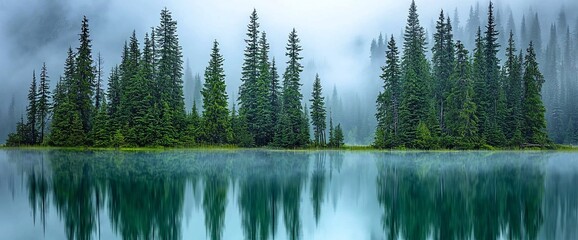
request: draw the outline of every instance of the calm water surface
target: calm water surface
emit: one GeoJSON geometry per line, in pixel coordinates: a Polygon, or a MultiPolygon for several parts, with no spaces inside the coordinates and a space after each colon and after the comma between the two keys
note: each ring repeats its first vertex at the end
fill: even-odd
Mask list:
{"type": "Polygon", "coordinates": [[[578,239],[578,153],[523,152],[405,153],[359,152],[292,152],[255,150],[237,151],[93,152],[0,150],[0,239],[578,239]]]}

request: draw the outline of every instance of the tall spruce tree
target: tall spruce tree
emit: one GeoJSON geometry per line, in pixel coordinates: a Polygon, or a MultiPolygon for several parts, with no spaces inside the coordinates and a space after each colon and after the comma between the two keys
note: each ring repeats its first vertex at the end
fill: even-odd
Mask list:
{"type": "Polygon", "coordinates": [[[462,43],[459,40],[456,45],[456,51],[455,64],[451,79],[452,87],[447,99],[448,105],[448,113],[446,119],[448,134],[454,139],[451,147],[468,148],[473,148],[478,144],[477,121],[478,121],[476,113],[477,107],[473,101],[474,91],[470,60],[467,51],[462,43]]]}
{"type": "MultiPolygon", "coordinates": [[[[272,108],[270,98],[271,75],[270,70],[270,65],[268,56],[269,52],[269,43],[268,45],[265,32],[262,32],[261,36],[258,42],[258,68],[259,72],[255,86],[253,99],[255,100],[256,114],[253,123],[249,124],[249,130],[254,137],[255,143],[259,146],[267,145],[273,140],[274,130],[274,123],[271,118],[272,112],[272,108]]],[[[248,115],[244,117],[251,116],[248,115]]]]}
{"type": "Polygon", "coordinates": [[[300,41],[294,28],[290,33],[286,49],[286,56],[288,57],[287,66],[283,78],[282,109],[280,118],[276,128],[276,145],[284,147],[300,147],[304,145],[302,141],[304,133],[302,131],[303,121],[304,119],[301,105],[302,97],[300,90],[300,74],[303,70],[303,67],[300,61],[302,58],[300,55],[302,48],[299,43],[300,41]]]}
{"type": "Polygon", "coordinates": [[[121,89],[119,72],[118,67],[114,66],[111,70],[108,82],[108,87],[107,91],[108,99],[108,110],[109,120],[108,122],[110,131],[115,131],[120,129],[121,125],[120,119],[121,115],[120,109],[121,99],[121,89]]]}
{"type": "Polygon", "coordinates": [[[483,40],[481,34],[481,28],[478,28],[476,37],[475,46],[473,57],[472,73],[472,77],[474,81],[474,95],[473,99],[477,109],[476,113],[478,121],[478,133],[480,136],[480,142],[485,144],[485,127],[488,120],[487,112],[488,106],[488,90],[486,81],[485,76],[485,64],[484,45],[483,40]]]}
{"type": "Polygon", "coordinates": [[[451,87],[450,77],[453,71],[454,65],[454,46],[451,22],[450,21],[449,17],[446,19],[442,10],[438,20],[436,23],[436,32],[434,35],[434,46],[432,49],[433,55],[432,60],[434,87],[434,91],[433,95],[435,99],[435,108],[437,117],[441,130],[445,132],[445,115],[447,111],[447,100],[451,87]]]}
{"type": "Polygon", "coordinates": [[[260,50],[263,50],[263,47],[268,48],[268,46],[260,46],[259,39],[259,27],[257,11],[253,9],[247,29],[245,43],[247,44],[244,53],[244,60],[242,70],[241,85],[239,89],[239,115],[243,115],[247,120],[249,132],[252,134],[259,145],[262,139],[256,137],[259,126],[256,125],[259,117],[258,98],[261,98],[258,80],[260,69],[260,50]]]}
{"type": "Polygon", "coordinates": [[[104,72],[103,71],[103,66],[104,62],[101,56],[100,51],[97,56],[97,58],[95,68],[95,73],[94,100],[94,104],[96,112],[97,112],[101,109],[100,107],[105,99],[104,95],[104,91],[102,88],[102,80],[104,72]]]}
{"type": "Polygon", "coordinates": [[[533,144],[543,145],[549,142],[547,134],[546,135],[545,109],[542,102],[541,95],[541,90],[544,79],[539,69],[538,63],[536,59],[536,54],[533,46],[533,42],[530,42],[530,46],[527,50],[524,63],[524,75],[523,77],[525,94],[523,103],[524,113],[524,132],[523,132],[526,143],[533,144]]]}
{"type": "Polygon", "coordinates": [[[494,15],[494,7],[492,2],[490,2],[488,12],[488,20],[484,34],[484,75],[487,91],[487,105],[481,105],[486,108],[484,112],[487,114],[487,118],[484,124],[484,132],[487,143],[494,146],[498,146],[504,144],[505,138],[500,125],[504,118],[501,113],[500,109],[501,103],[500,95],[502,90],[501,88],[499,60],[497,56],[500,47],[498,41],[498,36],[499,34],[496,29],[496,25],[494,15]]]}
{"type": "Polygon", "coordinates": [[[271,62],[270,77],[270,82],[269,97],[271,109],[271,121],[273,125],[274,130],[277,125],[279,120],[279,116],[281,111],[282,102],[280,88],[281,90],[278,73],[274,57],[271,62]]]}
{"type": "Polygon", "coordinates": [[[44,143],[45,139],[45,135],[47,128],[48,119],[51,108],[50,101],[51,96],[50,87],[50,83],[49,77],[47,72],[46,63],[43,64],[40,76],[40,82],[38,87],[37,108],[37,118],[39,129],[39,143],[44,143]]]}
{"type": "MultiPolygon", "coordinates": [[[[64,76],[62,76],[57,84],[53,94],[53,115],[51,123],[51,128],[49,144],[55,146],[68,146],[73,142],[69,139],[73,139],[71,128],[73,123],[77,129],[77,125],[81,122],[73,122],[74,114],[78,115],[73,101],[75,95],[70,93],[75,71],[75,66],[74,53],[70,47],[67,52],[67,56],[64,69],[64,76]]],[[[82,142],[77,142],[73,144],[82,144],[82,142]]]]}
{"type": "Polygon", "coordinates": [[[399,59],[399,53],[393,34],[387,45],[385,65],[382,69],[382,73],[381,77],[384,82],[383,88],[383,92],[378,95],[377,104],[377,111],[376,116],[378,124],[377,125],[376,135],[374,145],[381,148],[393,147],[399,144],[400,109],[402,89],[401,74],[399,59]]]}
{"type": "Polygon", "coordinates": [[[406,26],[404,36],[404,50],[402,60],[402,64],[403,74],[402,72],[403,83],[402,102],[400,110],[400,114],[402,137],[403,143],[408,147],[413,148],[418,146],[415,145],[416,137],[416,131],[420,122],[427,123],[430,118],[429,114],[431,114],[429,97],[430,95],[430,83],[429,68],[425,54],[426,41],[424,28],[420,24],[415,1],[412,1],[406,26]]]}
{"type": "Polygon", "coordinates": [[[324,98],[322,94],[322,88],[320,79],[317,73],[313,86],[312,97],[310,100],[311,104],[311,123],[314,129],[314,144],[317,146],[324,146],[326,143],[326,138],[325,134],[326,128],[326,114],[324,98]]]}
{"type": "Polygon", "coordinates": [[[33,71],[33,75],[28,94],[28,105],[26,109],[27,122],[26,123],[26,144],[33,145],[37,143],[38,136],[37,127],[37,110],[38,112],[37,101],[38,97],[36,75],[35,71],[33,71]]]}
{"type": "Polygon", "coordinates": [[[155,56],[154,62],[155,70],[154,74],[157,80],[157,85],[158,97],[155,101],[157,105],[161,108],[159,119],[163,119],[161,128],[165,128],[161,134],[173,134],[170,136],[162,135],[161,138],[168,140],[178,140],[180,133],[183,133],[186,127],[186,116],[184,107],[183,86],[183,71],[182,48],[179,43],[179,38],[177,32],[177,21],[173,20],[171,12],[166,7],[161,11],[160,24],[156,28],[154,34],[154,44],[153,52],[155,56]],[[167,105],[170,109],[162,109],[167,105]],[[173,130],[168,128],[175,128],[173,130]]]}
{"type": "Polygon", "coordinates": [[[92,56],[90,33],[88,23],[87,16],[83,17],[80,36],[80,44],[77,50],[75,62],[75,74],[73,78],[73,81],[70,85],[70,93],[73,98],[73,103],[78,114],[78,116],[82,124],[83,135],[86,135],[90,131],[93,109],[93,102],[92,100],[94,92],[95,71],[92,56]]]}
{"type": "Polygon", "coordinates": [[[203,99],[203,121],[205,140],[207,143],[218,144],[224,144],[232,142],[232,137],[231,127],[229,119],[229,111],[227,105],[227,98],[224,69],[223,68],[223,58],[219,51],[218,42],[214,40],[214,42],[209,63],[205,71],[205,80],[204,87],[202,91],[203,99]]]}
{"type": "Polygon", "coordinates": [[[517,55],[517,51],[515,45],[514,35],[511,31],[508,42],[508,46],[506,50],[506,62],[504,67],[506,75],[505,80],[506,85],[505,88],[508,95],[506,96],[508,113],[505,122],[508,127],[505,132],[506,137],[512,145],[517,145],[521,144],[521,130],[522,124],[521,120],[522,112],[522,106],[521,102],[523,94],[522,89],[522,67],[519,59],[517,55]]]}

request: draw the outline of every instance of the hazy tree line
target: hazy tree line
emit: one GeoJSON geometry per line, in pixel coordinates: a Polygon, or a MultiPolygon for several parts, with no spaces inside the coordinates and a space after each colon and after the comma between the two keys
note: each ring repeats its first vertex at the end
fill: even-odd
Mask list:
{"type": "Polygon", "coordinates": [[[493,5],[490,1],[486,26],[478,27],[475,36],[475,45],[471,55],[460,40],[454,40],[451,18],[442,11],[436,24],[436,31],[433,35],[432,58],[428,60],[426,54],[428,48],[425,29],[420,25],[416,5],[412,2],[403,38],[403,51],[401,57],[394,36],[388,41],[385,52],[385,62],[381,77],[384,83],[383,91],[378,95],[376,116],[378,123],[374,145],[381,148],[403,147],[424,149],[437,148],[478,148],[492,146],[507,147],[544,146],[550,143],[546,132],[545,109],[541,99],[542,86],[545,80],[538,66],[536,50],[533,41],[528,42],[527,49],[518,51],[512,30],[505,47],[506,59],[503,65],[498,57],[501,45],[499,39],[500,33],[496,24],[493,5]]]}
{"type": "MultiPolygon", "coordinates": [[[[546,127],[548,136],[554,143],[573,144],[578,143],[578,117],[574,114],[576,110],[576,89],[578,89],[576,75],[578,61],[576,61],[578,36],[578,29],[572,29],[565,8],[561,9],[555,21],[550,24],[543,24],[538,13],[532,11],[523,13],[521,19],[515,19],[512,10],[508,8],[502,9],[498,8],[491,13],[494,17],[494,29],[499,33],[496,37],[498,59],[501,63],[499,70],[506,101],[506,108],[520,104],[513,95],[523,96],[518,90],[507,87],[504,83],[523,77],[523,73],[510,75],[510,69],[519,67],[512,55],[526,54],[526,48],[532,43],[540,71],[544,77],[543,86],[540,90],[541,96],[545,109],[546,127]],[[513,45],[509,51],[511,38],[513,45]],[[549,30],[543,27],[549,25],[549,30]]],[[[475,50],[477,46],[477,31],[480,26],[483,41],[488,21],[480,20],[483,13],[479,3],[470,8],[466,21],[460,21],[460,14],[456,8],[451,15],[448,11],[444,13],[446,20],[452,15],[449,24],[455,52],[454,61],[458,61],[457,40],[461,42],[465,49],[475,50]]],[[[440,55],[438,49],[440,43],[437,39],[440,25],[438,20],[433,28],[433,34],[425,36],[426,40],[426,56],[431,56],[430,65],[432,77],[447,76],[447,72],[442,69],[450,69],[435,64],[440,55]]],[[[381,34],[373,40],[370,49],[370,56],[372,69],[377,69],[386,62],[386,52],[389,40],[381,34]]],[[[436,104],[441,107],[442,94],[437,94],[436,104]]],[[[442,81],[434,91],[444,90],[445,85],[442,81]]],[[[511,123],[512,118],[520,113],[512,113],[506,123],[511,123]]],[[[475,51],[471,51],[468,56],[475,60],[475,51]]],[[[403,42],[405,38],[396,36],[396,42],[403,42]]],[[[506,138],[511,138],[511,133],[505,133],[506,138]]],[[[440,125],[445,123],[445,119],[439,121],[440,125]]],[[[470,68],[475,66],[470,61],[470,68]]],[[[493,145],[503,145],[494,142],[493,145]]],[[[443,113],[438,109],[438,114],[443,113]]]]}
{"type": "MultiPolygon", "coordinates": [[[[192,100],[192,108],[190,112],[185,111],[182,50],[177,32],[177,22],[173,20],[170,12],[166,8],[161,11],[160,24],[145,35],[142,49],[135,32],[124,45],[121,63],[111,69],[106,90],[103,87],[102,57],[93,58],[89,27],[87,17],[83,18],[78,49],[69,48],[63,74],[51,94],[49,88],[49,80],[46,67],[42,68],[39,85],[34,72],[29,92],[26,119],[22,118],[17,125],[16,132],[9,135],[7,142],[10,146],[29,145],[118,147],[123,146],[191,146],[205,144],[229,144],[247,147],[257,146],[302,147],[310,145],[318,146],[341,147],[344,141],[341,125],[333,126],[333,121],[329,115],[329,139],[325,138],[327,115],[319,77],[315,81],[309,109],[302,99],[300,74],[303,70],[300,41],[295,29],[290,33],[286,48],[287,66],[280,80],[275,59],[269,60],[269,46],[265,32],[260,32],[257,13],[253,10],[248,27],[242,72],[242,84],[239,90],[239,108],[237,113],[235,104],[229,109],[223,65],[224,59],[215,40],[204,75],[202,90],[200,76],[194,77],[194,85],[188,92],[187,99],[192,100]],[[310,122],[313,126],[315,139],[311,141],[310,122]],[[196,105],[202,105],[201,113],[196,105]]],[[[193,75],[188,66],[184,78],[189,83],[193,75]]]]}

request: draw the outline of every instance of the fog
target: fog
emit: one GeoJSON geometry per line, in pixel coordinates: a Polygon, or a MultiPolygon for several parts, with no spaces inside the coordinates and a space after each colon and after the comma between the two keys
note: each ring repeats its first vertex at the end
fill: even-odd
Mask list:
{"type": "MultiPolygon", "coordinates": [[[[370,77],[369,71],[379,71],[369,68],[369,47],[372,39],[380,33],[399,36],[405,24],[410,0],[401,1],[395,0],[283,0],[255,0],[249,1],[227,0],[197,1],[175,0],[153,1],[125,0],[121,1],[103,0],[99,1],[81,0],[0,0],[0,112],[0,143],[4,139],[8,129],[14,129],[6,120],[11,99],[15,99],[15,113],[17,118],[24,113],[28,88],[33,70],[39,71],[43,62],[47,64],[51,85],[55,85],[62,72],[67,48],[77,48],[82,15],[88,16],[92,42],[93,58],[100,52],[104,60],[105,77],[112,66],[119,63],[122,46],[134,29],[141,44],[145,33],[158,24],[160,10],[166,6],[173,14],[173,18],[178,21],[178,32],[185,60],[189,60],[193,74],[203,72],[207,64],[212,41],[218,40],[225,59],[225,67],[229,96],[237,95],[243,56],[245,32],[251,10],[257,9],[261,31],[266,31],[271,45],[271,58],[275,57],[281,74],[286,60],[284,55],[287,35],[295,27],[302,42],[305,69],[302,78],[304,100],[308,100],[315,73],[320,74],[326,95],[330,96],[333,86],[337,88],[344,103],[353,97],[363,108],[361,118],[367,118],[370,125],[374,118],[372,114],[378,89],[373,86],[379,85],[381,80],[370,77]]],[[[499,9],[511,8],[517,22],[525,11],[536,11],[540,14],[543,36],[543,43],[547,41],[548,29],[560,10],[564,7],[570,25],[574,26],[577,19],[578,2],[574,0],[503,0],[494,1],[499,9]]],[[[432,34],[431,26],[442,8],[454,17],[454,9],[458,9],[462,27],[466,22],[470,6],[475,5],[476,1],[452,0],[417,0],[421,23],[432,34]]],[[[480,1],[482,13],[487,10],[487,1],[480,1]]],[[[485,13],[481,15],[484,23],[485,13]]]]}

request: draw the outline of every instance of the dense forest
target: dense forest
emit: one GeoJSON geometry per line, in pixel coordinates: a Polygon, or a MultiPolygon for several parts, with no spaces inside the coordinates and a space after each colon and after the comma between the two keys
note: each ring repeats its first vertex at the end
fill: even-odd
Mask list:
{"type": "MultiPolygon", "coordinates": [[[[35,71],[30,86],[26,112],[7,141],[9,146],[32,145],[116,147],[125,146],[166,146],[235,145],[245,147],[273,146],[287,148],[311,146],[343,147],[345,135],[354,138],[372,133],[372,124],[359,112],[346,113],[335,86],[329,99],[323,91],[319,75],[315,77],[310,97],[305,97],[301,88],[303,69],[300,40],[295,29],[289,33],[286,49],[285,70],[281,76],[274,58],[270,59],[269,45],[265,31],[260,30],[257,12],[251,14],[247,28],[241,83],[237,99],[227,95],[224,67],[225,61],[215,39],[202,83],[200,75],[193,76],[188,66],[184,73],[182,50],[177,32],[177,23],[166,8],[161,13],[160,24],[144,37],[142,49],[135,32],[124,45],[121,63],[111,69],[106,89],[100,54],[93,58],[88,20],[83,18],[78,48],[68,50],[63,74],[51,93],[46,66],[42,68],[38,84],[35,71]],[[350,114],[362,118],[351,122],[344,116],[350,114]],[[185,100],[192,102],[192,108],[186,109],[185,100]]],[[[412,2],[402,38],[380,36],[371,46],[371,64],[381,67],[381,91],[376,90],[375,116],[377,123],[373,145],[378,148],[411,148],[426,149],[445,148],[472,149],[492,147],[545,147],[552,143],[549,134],[556,143],[572,143],[575,135],[573,126],[575,117],[571,114],[572,76],[558,77],[559,70],[557,29],[553,24],[551,46],[544,51],[533,26],[528,30],[523,19],[522,37],[518,37],[512,16],[506,32],[501,22],[501,17],[490,2],[485,25],[479,22],[480,8],[471,11],[469,25],[478,27],[460,27],[456,12],[454,21],[442,11],[439,16],[432,39],[420,24],[416,3],[412,2]]],[[[532,22],[539,22],[537,13],[532,22]]],[[[571,42],[568,29],[567,45],[571,42]]]]}
{"type": "Polygon", "coordinates": [[[177,32],[177,22],[172,19],[171,12],[165,8],[161,13],[160,24],[144,37],[142,50],[135,31],[123,48],[121,63],[110,71],[107,89],[103,89],[102,57],[93,58],[89,26],[86,16],[82,21],[79,45],[75,51],[69,47],[63,73],[52,93],[49,88],[49,78],[45,65],[40,74],[40,83],[36,82],[36,72],[30,85],[26,113],[17,124],[16,131],[8,136],[7,146],[31,145],[116,147],[127,146],[185,146],[208,145],[236,145],[244,147],[271,146],[290,148],[312,145],[320,147],[341,147],[344,142],[341,124],[334,126],[330,119],[329,140],[325,138],[326,126],[325,121],[326,113],[322,89],[318,77],[312,94],[310,109],[303,103],[300,74],[303,70],[300,41],[295,29],[290,33],[286,49],[287,65],[281,80],[274,59],[269,59],[269,46],[265,32],[259,30],[258,16],[256,10],[251,14],[247,34],[245,56],[242,72],[242,84],[239,90],[239,109],[229,109],[223,65],[224,59],[219,50],[219,43],[215,40],[205,72],[200,97],[194,95],[193,107],[188,113],[185,109],[183,82],[183,67],[182,52],[177,32]],[[315,128],[315,140],[311,141],[309,110],[312,116],[311,123],[315,128]],[[198,111],[197,104],[202,104],[202,112],[198,111]],[[203,102],[196,103],[201,97],[203,102]]]}

